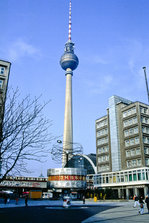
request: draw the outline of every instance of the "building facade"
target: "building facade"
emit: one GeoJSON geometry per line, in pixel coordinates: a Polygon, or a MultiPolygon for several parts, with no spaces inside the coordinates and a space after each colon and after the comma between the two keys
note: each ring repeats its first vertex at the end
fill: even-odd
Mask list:
{"type": "Polygon", "coordinates": [[[148,191],[149,183],[148,179],[149,163],[149,105],[139,102],[132,102],[126,99],[117,96],[113,96],[109,98],[109,107],[107,110],[107,115],[96,120],[96,133],[97,173],[94,178],[95,182],[94,183],[96,187],[113,187],[118,189],[118,194],[120,198],[120,189],[123,185],[123,193],[126,197],[130,197],[134,194],[141,194],[145,195],[148,191]],[[125,174],[127,176],[125,179],[125,174]]]}
{"type": "Polygon", "coordinates": [[[6,95],[8,83],[9,77],[9,75],[11,63],[6,61],[0,60],[0,115],[1,119],[0,117],[1,123],[3,119],[4,108],[6,95]]]}
{"type": "MultiPolygon", "coordinates": [[[[4,117],[5,104],[7,89],[9,77],[11,63],[6,61],[0,60],[0,140],[2,136],[2,125],[4,117]]],[[[1,148],[0,151],[0,177],[1,175],[1,168],[2,164],[1,153],[1,148]]]]}

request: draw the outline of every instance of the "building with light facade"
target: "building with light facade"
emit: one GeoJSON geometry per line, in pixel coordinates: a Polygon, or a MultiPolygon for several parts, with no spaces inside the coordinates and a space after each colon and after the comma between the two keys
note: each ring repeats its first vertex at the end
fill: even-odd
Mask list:
{"type": "Polygon", "coordinates": [[[107,115],[96,120],[96,135],[97,173],[94,177],[94,188],[110,188],[117,191],[117,196],[120,198],[130,198],[135,194],[144,196],[148,193],[149,185],[149,105],[139,102],[133,102],[123,98],[117,96],[113,96],[109,98],[109,106],[107,110],[107,115]]]}
{"type": "Polygon", "coordinates": [[[4,110],[5,101],[7,89],[9,77],[11,63],[6,61],[0,60],[0,110],[1,122],[2,122],[4,110]]]}

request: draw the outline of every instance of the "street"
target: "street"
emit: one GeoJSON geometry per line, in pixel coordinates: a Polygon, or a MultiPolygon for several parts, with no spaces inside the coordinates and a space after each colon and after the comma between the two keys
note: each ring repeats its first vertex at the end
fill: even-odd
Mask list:
{"type": "Polygon", "coordinates": [[[39,206],[33,207],[27,206],[29,207],[6,208],[0,209],[0,222],[3,223],[64,223],[62,222],[69,223],[79,223],[88,218],[100,212],[108,209],[113,207],[104,206],[100,205],[102,206],[98,206],[86,207],[88,206],[76,207],[67,208],[59,207],[39,206]]]}

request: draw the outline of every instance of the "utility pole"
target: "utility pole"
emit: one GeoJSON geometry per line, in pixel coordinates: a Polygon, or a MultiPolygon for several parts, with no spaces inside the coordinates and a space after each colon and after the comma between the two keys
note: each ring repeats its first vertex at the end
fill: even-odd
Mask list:
{"type": "Polygon", "coordinates": [[[148,84],[146,72],[146,67],[143,67],[145,78],[146,86],[148,99],[148,104],[149,102],[149,93],[148,84]]]}

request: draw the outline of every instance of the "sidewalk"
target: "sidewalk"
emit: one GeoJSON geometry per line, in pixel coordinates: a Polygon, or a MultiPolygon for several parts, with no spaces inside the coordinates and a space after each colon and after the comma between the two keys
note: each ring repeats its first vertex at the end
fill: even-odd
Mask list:
{"type": "MultiPolygon", "coordinates": [[[[116,207],[112,209],[109,209],[105,211],[99,213],[83,221],[82,223],[91,223],[95,222],[96,223],[100,222],[107,223],[124,223],[139,222],[144,223],[149,222],[149,215],[146,207],[146,203],[144,206],[144,213],[143,215],[139,215],[138,212],[138,208],[133,208],[133,201],[129,201],[131,202],[119,203],[120,207],[116,207]]],[[[118,205],[117,203],[113,202],[113,207],[114,205],[118,205]]]]}
{"type": "MultiPolygon", "coordinates": [[[[44,199],[40,200],[35,200],[29,199],[28,202],[28,206],[43,206],[58,207],[62,207],[63,205],[63,201],[61,200],[48,200],[44,199]]],[[[18,203],[17,205],[15,200],[11,200],[5,204],[4,205],[4,200],[2,199],[0,199],[0,208],[6,208],[17,207],[15,208],[20,207],[24,207],[25,205],[25,199],[21,198],[20,198],[18,202],[18,203]]],[[[86,200],[85,204],[83,204],[83,201],[77,200],[73,200],[75,201],[71,201],[72,206],[76,206],[80,207],[85,206],[98,206],[102,204],[99,202],[95,202],[92,200],[86,200]]],[[[105,203],[105,206],[109,204],[107,203],[105,203]]]]}

